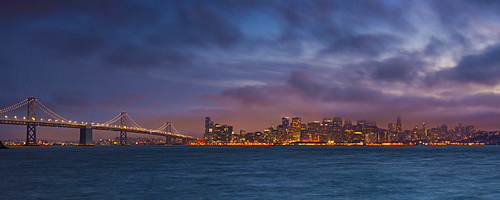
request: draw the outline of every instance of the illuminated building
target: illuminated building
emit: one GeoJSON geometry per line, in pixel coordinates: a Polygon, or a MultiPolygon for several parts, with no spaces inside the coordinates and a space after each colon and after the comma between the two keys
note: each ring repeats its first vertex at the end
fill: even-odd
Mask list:
{"type": "Polygon", "coordinates": [[[331,135],[330,140],[335,141],[335,142],[342,141],[342,139],[341,139],[343,136],[344,135],[342,119],[341,117],[334,117],[333,120],[333,131],[331,135]]]}
{"type": "Polygon", "coordinates": [[[269,128],[264,130],[264,132],[262,136],[263,142],[268,143],[274,143],[278,140],[276,140],[277,130],[275,130],[271,127],[269,128]]]}
{"type": "Polygon", "coordinates": [[[321,135],[319,141],[324,142],[334,141],[334,121],[330,118],[323,118],[323,120],[321,128],[321,135]]]}
{"type": "Polygon", "coordinates": [[[342,128],[342,118],[340,117],[334,117],[333,120],[334,128],[335,126],[336,131],[340,131],[342,128]]]}
{"type": "Polygon", "coordinates": [[[301,118],[297,117],[293,117],[292,120],[291,129],[289,133],[289,139],[288,137],[287,141],[290,142],[300,141],[300,139],[302,131],[301,118]]]}
{"type": "Polygon", "coordinates": [[[388,130],[386,134],[386,141],[384,142],[396,142],[397,135],[396,128],[395,124],[393,123],[389,123],[388,126],[388,130]]]}
{"type": "Polygon", "coordinates": [[[429,141],[430,140],[428,131],[428,127],[426,123],[423,123],[422,126],[422,140],[427,141],[429,141]]]}
{"type": "Polygon", "coordinates": [[[366,122],[364,130],[365,140],[366,143],[379,143],[381,139],[380,138],[379,128],[377,127],[376,122],[366,122]]]}
{"type": "Polygon", "coordinates": [[[454,129],[448,130],[446,123],[436,128],[429,129],[427,123],[422,123],[422,130],[416,125],[410,130],[402,130],[401,118],[398,117],[396,123],[388,123],[387,129],[378,128],[376,122],[363,119],[358,119],[356,125],[352,124],[351,120],[347,119],[343,122],[342,118],[338,117],[331,118],[327,117],[323,118],[323,121],[315,121],[302,125],[300,117],[295,117],[291,119],[288,117],[282,117],[282,123],[274,129],[273,125],[265,130],[248,133],[241,129],[240,135],[234,134],[232,126],[215,124],[208,116],[205,120],[205,133],[204,137],[208,144],[225,145],[233,145],[244,144],[248,145],[265,144],[313,144],[320,143],[326,145],[361,145],[422,144],[457,144],[476,143],[483,140],[474,125],[464,126],[460,123],[454,129]]]}
{"type": "Polygon", "coordinates": [[[207,141],[214,141],[214,123],[215,122],[211,121],[210,117],[206,117],[205,120],[205,130],[204,139],[207,141]]]}
{"type": "Polygon", "coordinates": [[[246,142],[246,137],[245,139],[246,135],[246,131],[244,130],[240,130],[239,138],[239,142],[244,143],[246,142]]]}
{"type": "Polygon", "coordinates": [[[402,131],[402,125],[401,118],[399,115],[397,118],[396,125],[395,129],[397,133],[403,132],[402,131]]]}
{"type": "Polygon", "coordinates": [[[277,126],[276,128],[275,141],[279,143],[287,143],[290,133],[291,128],[290,124],[289,117],[282,117],[282,124],[277,126]]]}
{"type": "Polygon", "coordinates": [[[290,125],[289,118],[290,117],[282,117],[282,125],[285,126],[289,126],[290,125]]]}
{"type": "Polygon", "coordinates": [[[363,133],[363,134],[366,133],[366,123],[367,123],[365,119],[360,119],[356,121],[358,122],[357,123],[355,127],[354,128],[355,131],[363,133]]]}
{"type": "Polygon", "coordinates": [[[320,122],[319,121],[315,121],[311,123],[308,123],[307,126],[307,135],[303,135],[302,140],[302,141],[306,141],[319,142],[320,140],[321,135],[323,135],[322,132],[322,126],[320,122]]]}
{"type": "Polygon", "coordinates": [[[215,122],[211,121],[210,117],[206,117],[205,120],[205,132],[204,137],[205,141],[210,142],[229,142],[235,140],[237,140],[237,136],[234,133],[233,128],[232,126],[215,124],[213,123],[215,122]]]}
{"type": "Polygon", "coordinates": [[[347,118],[344,122],[343,131],[342,136],[341,134],[340,141],[338,141],[342,143],[351,142],[353,137],[354,131],[353,126],[350,120],[348,119],[347,118]]]}
{"type": "Polygon", "coordinates": [[[471,125],[467,125],[469,126],[465,126],[464,131],[467,135],[468,136],[469,136],[476,132],[476,130],[475,126],[471,125]]]}
{"type": "Polygon", "coordinates": [[[418,126],[419,125],[415,125],[412,131],[411,140],[412,141],[417,141],[421,140],[420,133],[418,126]]]}

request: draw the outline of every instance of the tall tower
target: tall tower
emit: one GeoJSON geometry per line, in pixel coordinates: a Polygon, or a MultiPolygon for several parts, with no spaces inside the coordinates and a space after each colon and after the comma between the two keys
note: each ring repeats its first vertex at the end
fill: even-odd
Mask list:
{"type": "Polygon", "coordinates": [[[301,131],[302,127],[301,126],[301,118],[299,117],[296,117],[292,118],[292,119],[290,141],[300,141],[301,131]]]}
{"type": "Polygon", "coordinates": [[[396,132],[400,133],[401,131],[402,133],[402,125],[401,118],[399,115],[397,118],[396,126],[395,128],[396,132]]]}

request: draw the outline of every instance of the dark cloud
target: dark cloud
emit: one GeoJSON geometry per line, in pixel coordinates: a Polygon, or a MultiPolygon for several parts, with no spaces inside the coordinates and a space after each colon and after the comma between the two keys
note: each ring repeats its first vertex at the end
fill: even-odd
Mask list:
{"type": "Polygon", "coordinates": [[[244,105],[259,105],[264,106],[269,105],[271,100],[270,98],[274,95],[272,91],[269,91],[270,88],[261,86],[247,86],[243,87],[237,88],[232,88],[225,90],[221,93],[222,96],[226,98],[231,98],[239,101],[244,105]]]}
{"type": "Polygon", "coordinates": [[[383,124],[385,120],[394,121],[396,116],[403,115],[408,123],[448,119],[454,123],[459,119],[469,119],[475,123],[487,118],[488,114],[498,116],[498,95],[490,92],[499,84],[500,47],[496,46],[483,50],[486,45],[500,44],[498,20],[500,5],[498,1],[427,0],[423,1],[304,0],[250,1],[213,0],[145,1],[113,0],[63,1],[56,0],[37,1],[0,1],[0,37],[4,39],[0,48],[0,93],[5,94],[0,100],[4,104],[35,95],[69,116],[75,115],[85,119],[112,117],[122,109],[151,116],[147,113],[178,112],[170,116],[183,116],[187,128],[198,134],[203,131],[203,126],[192,126],[198,122],[203,125],[203,117],[212,115],[246,129],[260,130],[262,123],[267,124],[267,119],[284,115],[302,115],[305,121],[336,115],[355,118],[370,118],[383,124]]]}
{"type": "MultiPolygon", "coordinates": [[[[293,105],[298,100],[305,105],[324,104],[337,104],[348,105],[353,108],[359,106],[376,113],[383,112],[392,115],[397,115],[402,112],[414,112],[433,111],[439,109],[484,108],[498,108],[498,100],[500,100],[500,95],[493,93],[484,93],[465,95],[458,98],[451,98],[447,99],[435,97],[406,94],[391,94],[358,85],[349,85],[343,86],[332,84],[327,81],[324,81],[308,72],[302,71],[293,71],[287,81],[287,85],[283,86],[274,85],[260,86],[250,86],[227,89],[221,93],[223,96],[238,100],[243,105],[251,105],[255,104],[270,107],[281,105],[293,105]]],[[[303,109],[310,109],[306,107],[303,109]]]]}
{"type": "Polygon", "coordinates": [[[190,40],[197,41],[198,44],[204,44],[207,42],[212,42],[218,46],[224,48],[228,48],[234,46],[241,40],[243,36],[239,29],[228,23],[226,19],[218,13],[213,10],[210,6],[202,1],[191,4],[184,4],[179,6],[176,18],[179,30],[185,34],[179,38],[171,38],[174,39],[180,39],[190,43],[190,40]]]}
{"type": "Polygon", "coordinates": [[[105,96],[98,100],[99,104],[100,104],[106,107],[119,108],[119,109],[132,108],[139,104],[143,104],[148,99],[146,95],[140,92],[116,92],[118,91],[108,94],[105,96]]]}
{"type": "Polygon", "coordinates": [[[385,34],[366,34],[364,35],[350,35],[336,40],[332,43],[325,49],[321,51],[321,55],[329,55],[334,56],[338,54],[359,55],[377,56],[383,53],[390,51],[394,46],[394,45],[400,41],[397,37],[385,34]]]}
{"type": "Polygon", "coordinates": [[[470,55],[462,57],[456,66],[452,68],[442,70],[438,72],[433,76],[431,76],[431,82],[440,81],[452,81],[462,83],[475,83],[487,85],[497,85],[500,81],[500,46],[495,46],[485,50],[479,54],[470,55]]]}
{"type": "Polygon", "coordinates": [[[294,90],[298,90],[302,94],[305,99],[328,102],[357,102],[375,102],[379,101],[383,98],[383,94],[381,92],[361,86],[351,85],[343,86],[341,85],[331,84],[311,75],[309,72],[300,72],[296,71],[291,74],[288,83],[294,90]]]}
{"type": "Polygon", "coordinates": [[[329,90],[323,98],[326,102],[337,102],[360,103],[373,103],[375,104],[379,102],[384,98],[384,94],[379,91],[367,88],[359,87],[333,87],[329,89],[329,90]]]}
{"type": "Polygon", "coordinates": [[[391,29],[408,33],[415,32],[415,29],[412,24],[408,22],[407,16],[409,13],[407,12],[409,7],[411,6],[411,2],[407,1],[404,1],[396,3],[390,3],[382,1],[370,1],[357,0],[353,1],[337,1],[337,6],[344,11],[343,15],[339,16],[345,19],[344,26],[364,27],[381,26],[391,29]]]}
{"type": "Polygon", "coordinates": [[[499,109],[500,107],[500,103],[499,105],[500,99],[500,94],[492,93],[477,93],[479,94],[474,94],[466,96],[463,97],[459,100],[458,105],[463,106],[474,107],[478,107],[489,108],[494,109],[492,108],[499,109]]]}
{"type": "Polygon", "coordinates": [[[128,0],[117,0],[101,1],[97,0],[79,1],[49,0],[45,1],[27,0],[21,0],[17,1],[2,1],[0,5],[0,16],[25,20],[32,18],[36,18],[55,19],[55,17],[63,17],[70,18],[70,20],[80,20],[77,18],[92,17],[96,26],[101,23],[108,26],[117,27],[128,25],[142,25],[147,24],[159,17],[158,12],[155,8],[156,3],[146,4],[128,0]]]}
{"type": "Polygon", "coordinates": [[[17,1],[4,1],[0,2],[0,16],[6,17],[13,16],[24,16],[28,15],[31,16],[41,14],[50,14],[56,11],[61,10],[61,8],[68,8],[68,6],[72,6],[76,1],[52,0],[44,1],[22,0],[17,1]]]}
{"type": "Polygon", "coordinates": [[[47,102],[51,104],[49,105],[53,105],[55,106],[51,106],[47,105],[47,106],[52,107],[59,107],[63,106],[68,107],[78,107],[87,108],[92,105],[92,100],[86,95],[82,95],[82,91],[65,91],[61,90],[53,93],[56,93],[53,97],[53,102],[47,102]]]}
{"type": "Polygon", "coordinates": [[[61,58],[74,57],[85,57],[87,58],[93,54],[101,50],[105,45],[105,40],[100,36],[96,33],[85,33],[81,31],[57,30],[46,31],[36,32],[32,34],[32,40],[35,45],[40,45],[47,46],[58,54],[61,58]]]}
{"type": "Polygon", "coordinates": [[[371,78],[376,81],[397,82],[405,82],[409,83],[418,77],[418,73],[423,71],[424,65],[422,62],[415,58],[410,60],[402,57],[398,57],[380,61],[374,61],[362,63],[371,78]]]}
{"type": "Polygon", "coordinates": [[[473,1],[457,0],[441,0],[439,1],[429,1],[431,8],[435,10],[435,14],[439,15],[439,20],[444,24],[448,26],[452,26],[456,28],[463,28],[469,25],[475,21],[470,21],[471,18],[476,18],[482,16],[487,16],[491,14],[497,14],[500,9],[500,2],[493,0],[477,0],[473,1]]]}
{"type": "Polygon", "coordinates": [[[191,61],[192,57],[188,55],[178,52],[172,50],[164,49],[152,49],[146,46],[132,45],[131,44],[116,48],[113,52],[103,57],[103,59],[106,63],[105,67],[119,68],[123,68],[136,71],[140,71],[151,68],[162,68],[166,69],[179,68],[185,67],[191,65],[191,61]]]}
{"type": "Polygon", "coordinates": [[[301,92],[305,95],[305,97],[314,99],[322,95],[326,92],[328,88],[321,84],[317,82],[311,74],[305,71],[293,71],[291,74],[290,78],[288,80],[288,84],[294,88],[301,92]]]}
{"type": "Polygon", "coordinates": [[[432,37],[430,41],[426,46],[423,51],[423,53],[427,56],[435,56],[440,55],[446,51],[443,51],[446,46],[444,42],[434,37],[432,37]]]}

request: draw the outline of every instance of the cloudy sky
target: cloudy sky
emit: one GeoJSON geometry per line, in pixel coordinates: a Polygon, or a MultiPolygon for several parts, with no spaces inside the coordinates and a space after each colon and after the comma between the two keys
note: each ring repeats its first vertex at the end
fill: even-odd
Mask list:
{"type": "MultiPolygon", "coordinates": [[[[278,0],[148,1],[75,1],[57,0],[35,1],[0,1],[0,108],[5,108],[32,95],[63,117],[79,121],[105,122],[124,110],[143,127],[156,128],[170,120],[181,133],[198,137],[202,137],[204,117],[209,116],[217,123],[233,125],[236,130],[258,131],[279,123],[282,116],[299,116],[306,122],[337,116],[355,121],[362,118],[377,122],[382,129],[401,115],[405,130],[424,122],[433,127],[446,123],[452,128],[459,123],[476,125],[480,130],[500,130],[500,1],[421,0],[411,1],[342,0],[338,1],[315,0],[311,1],[278,0]]],[[[25,126],[0,125],[0,138],[25,137],[25,126]]],[[[76,132],[69,138],[78,138],[77,130],[42,128],[38,137],[47,138],[54,132],[76,132]]],[[[106,133],[110,137],[117,137],[118,133],[106,133]]]]}

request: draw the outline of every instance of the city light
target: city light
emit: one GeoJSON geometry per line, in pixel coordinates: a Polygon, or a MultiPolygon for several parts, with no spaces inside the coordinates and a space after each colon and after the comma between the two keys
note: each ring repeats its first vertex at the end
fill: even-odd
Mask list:
{"type": "Polygon", "coordinates": [[[360,119],[354,124],[349,120],[338,117],[330,118],[324,118],[323,121],[315,121],[305,124],[301,123],[301,117],[293,117],[290,123],[290,117],[282,117],[282,124],[275,127],[271,126],[263,131],[251,132],[240,130],[240,134],[235,134],[232,126],[215,124],[208,116],[205,120],[205,133],[203,139],[197,141],[206,145],[252,145],[256,144],[283,145],[343,145],[347,146],[358,145],[375,145],[379,146],[402,145],[481,145],[488,142],[480,139],[483,134],[495,134],[495,132],[491,133],[482,131],[477,131],[474,125],[463,126],[460,122],[454,129],[448,130],[447,125],[442,125],[436,128],[428,128],[427,124],[423,123],[421,127],[415,125],[412,130],[403,130],[401,117],[397,117],[396,123],[388,123],[388,129],[384,129],[377,126],[376,122],[360,119]]]}

